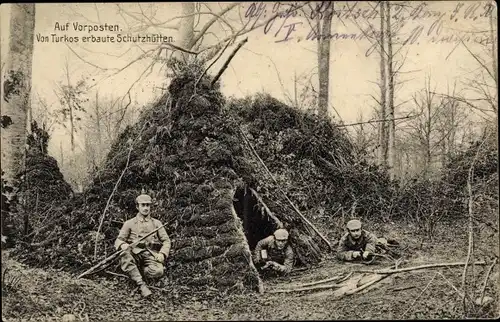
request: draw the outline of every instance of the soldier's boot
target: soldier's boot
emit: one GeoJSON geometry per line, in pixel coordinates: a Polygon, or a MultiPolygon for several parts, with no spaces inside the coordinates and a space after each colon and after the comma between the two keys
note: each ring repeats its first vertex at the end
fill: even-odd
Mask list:
{"type": "Polygon", "coordinates": [[[135,268],[131,270],[130,269],[129,274],[130,278],[137,284],[141,293],[142,297],[147,297],[151,295],[152,293],[149,289],[144,281],[140,272],[138,268],[135,268]]]}
{"type": "Polygon", "coordinates": [[[152,293],[149,288],[148,288],[146,284],[142,284],[140,287],[140,291],[142,296],[146,298],[152,295],[152,293]]]}

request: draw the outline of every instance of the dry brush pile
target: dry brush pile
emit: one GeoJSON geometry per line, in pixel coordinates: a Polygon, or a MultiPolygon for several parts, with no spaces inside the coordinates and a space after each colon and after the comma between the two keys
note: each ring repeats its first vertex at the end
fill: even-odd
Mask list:
{"type": "Polygon", "coordinates": [[[11,230],[8,238],[12,240],[20,240],[30,243],[38,243],[47,237],[46,235],[42,240],[39,235],[42,230],[51,230],[54,218],[57,217],[65,202],[72,198],[73,192],[70,186],[65,180],[59,168],[56,160],[47,153],[47,148],[49,136],[47,132],[42,128],[38,127],[38,123],[34,122],[31,125],[31,130],[27,138],[27,144],[26,159],[24,164],[23,171],[18,174],[17,179],[19,183],[16,199],[12,202],[16,203],[15,207],[4,208],[4,196],[2,193],[2,212],[7,212],[11,209],[15,209],[17,213],[11,213],[8,219],[9,225],[13,225],[16,229],[11,230]]]}
{"type": "MultiPolygon", "coordinates": [[[[276,211],[278,215],[293,218],[296,225],[302,224],[290,203],[283,198],[283,191],[305,216],[313,221],[333,240],[342,232],[351,207],[355,206],[354,216],[365,217],[376,217],[383,213],[391,196],[392,190],[388,175],[375,166],[369,165],[363,160],[357,159],[353,153],[353,147],[344,133],[331,122],[312,114],[302,112],[288,106],[265,94],[259,94],[252,98],[233,100],[228,105],[228,112],[241,119],[244,134],[275,179],[274,181],[252,152],[248,151],[250,161],[258,171],[256,175],[260,189],[268,196],[270,207],[276,211]]],[[[316,241],[321,244],[314,232],[310,231],[310,236],[315,237],[316,241]]]]}
{"type": "Polygon", "coordinates": [[[226,104],[217,84],[212,88],[210,76],[202,76],[204,68],[195,64],[179,68],[177,76],[171,82],[169,93],[152,106],[145,109],[136,125],[125,129],[111,148],[106,161],[97,174],[92,184],[81,194],[76,196],[59,211],[50,230],[42,230],[41,236],[54,236],[42,247],[18,247],[21,260],[40,266],[60,267],[80,272],[113,251],[112,246],[122,222],[136,215],[134,199],[143,190],[152,194],[154,201],[154,216],[168,225],[167,230],[173,242],[172,254],[169,263],[169,273],[179,284],[229,287],[242,284],[253,287],[258,283],[257,274],[251,262],[249,250],[243,234],[242,226],[232,210],[234,189],[247,185],[259,191],[274,213],[291,231],[292,242],[303,264],[314,264],[320,260],[324,245],[318,237],[294,212],[285,195],[314,223],[329,223],[340,205],[351,204],[355,199],[365,215],[376,213],[382,205],[375,203],[370,190],[386,189],[385,176],[375,168],[359,162],[353,157],[352,148],[344,135],[329,122],[293,109],[268,96],[260,96],[226,104]],[[253,147],[272,173],[268,174],[253,152],[253,147]]]}

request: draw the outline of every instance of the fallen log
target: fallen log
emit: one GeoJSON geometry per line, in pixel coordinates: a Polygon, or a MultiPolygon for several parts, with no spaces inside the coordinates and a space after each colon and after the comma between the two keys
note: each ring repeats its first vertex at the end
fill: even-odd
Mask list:
{"type": "MultiPolygon", "coordinates": [[[[357,270],[356,272],[364,273],[383,274],[392,274],[402,272],[417,270],[429,268],[440,267],[459,266],[463,266],[467,264],[464,262],[456,262],[454,263],[446,263],[428,264],[414,267],[410,267],[390,270],[357,270]]],[[[486,262],[482,261],[478,261],[478,262],[473,263],[473,265],[486,265],[486,262]]]]}

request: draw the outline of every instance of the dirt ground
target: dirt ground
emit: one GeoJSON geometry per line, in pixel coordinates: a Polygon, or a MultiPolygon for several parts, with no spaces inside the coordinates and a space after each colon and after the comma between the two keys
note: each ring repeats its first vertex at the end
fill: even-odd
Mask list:
{"type": "MultiPolygon", "coordinates": [[[[386,260],[370,265],[341,263],[329,256],[318,266],[308,270],[292,272],[291,276],[265,279],[265,292],[261,294],[253,293],[221,294],[213,290],[195,293],[169,284],[163,290],[155,289],[151,299],[142,299],[129,283],[121,277],[114,277],[78,280],[65,272],[30,268],[3,254],[2,267],[9,269],[4,276],[2,290],[2,321],[61,321],[64,314],[73,314],[77,321],[144,321],[197,320],[276,320],[363,319],[455,319],[466,317],[498,318],[498,264],[490,272],[484,295],[494,301],[481,305],[470,306],[469,311],[465,316],[461,294],[463,266],[433,268],[392,274],[360,292],[341,296],[343,292],[336,288],[284,293],[270,293],[273,291],[352,272],[350,278],[338,284],[346,285],[343,289],[352,289],[371,280],[379,275],[355,272],[361,270],[371,270],[392,267],[394,263],[386,260]]],[[[402,228],[388,222],[387,227],[375,227],[378,232],[391,230],[409,247],[400,268],[436,263],[447,263],[465,261],[467,253],[467,241],[465,233],[447,226],[440,227],[433,242],[426,236],[417,234],[411,227],[402,228]]],[[[474,281],[466,287],[473,301],[481,296],[484,280],[490,265],[474,266],[474,281]]],[[[477,240],[478,253],[475,260],[491,260],[481,254],[481,249],[493,247],[498,253],[498,241],[485,235],[477,240]]]]}

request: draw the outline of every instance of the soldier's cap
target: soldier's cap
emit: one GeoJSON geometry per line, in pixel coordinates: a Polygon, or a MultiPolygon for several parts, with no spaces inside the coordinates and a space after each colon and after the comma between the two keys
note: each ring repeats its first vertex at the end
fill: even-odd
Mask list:
{"type": "Polygon", "coordinates": [[[355,220],[350,220],[347,224],[347,229],[352,230],[356,229],[360,229],[362,225],[361,222],[361,221],[354,219],[355,220]]]}
{"type": "Polygon", "coordinates": [[[136,199],[136,203],[148,203],[148,204],[152,203],[152,200],[150,196],[146,194],[140,194],[136,199]]]}
{"type": "Polygon", "coordinates": [[[274,232],[274,236],[276,240],[287,240],[289,235],[288,231],[285,229],[279,229],[274,232]]]}

